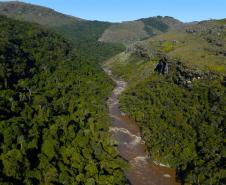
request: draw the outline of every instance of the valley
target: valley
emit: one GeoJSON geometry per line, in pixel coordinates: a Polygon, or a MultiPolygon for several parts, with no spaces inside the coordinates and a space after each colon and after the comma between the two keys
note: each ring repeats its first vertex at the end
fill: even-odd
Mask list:
{"type": "Polygon", "coordinates": [[[104,71],[116,82],[116,86],[108,100],[108,104],[110,116],[112,120],[112,125],[109,129],[110,133],[112,134],[113,140],[117,143],[117,147],[122,158],[129,162],[130,166],[125,172],[128,179],[131,184],[136,185],[156,185],[154,184],[163,185],[173,185],[180,184],[176,180],[176,174],[175,170],[155,164],[151,159],[144,141],[141,137],[140,129],[138,124],[130,119],[130,118],[120,111],[119,104],[119,97],[124,90],[125,90],[127,86],[127,82],[121,80],[117,80],[113,77],[111,71],[105,67],[104,71]]]}
{"type": "Polygon", "coordinates": [[[215,19],[186,23],[169,16],[158,16],[116,23],[84,19],[67,15],[45,7],[16,1],[4,2],[0,1],[0,185],[7,185],[153,185],[226,185],[226,19],[215,19]]]}
{"type": "Polygon", "coordinates": [[[224,161],[224,154],[225,112],[226,105],[225,102],[225,68],[226,60],[220,51],[225,49],[225,29],[217,22],[205,22],[198,24],[180,29],[157,36],[144,41],[138,42],[128,47],[127,50],[106,61],[104,65],[112,70],[113,75],[128,82],[128,88],[124,91],[120,97],[120,109],[137,122],[141,130],[141,135],[145,142],[152,159],[177,169],[177,174],[182,183],[219,184],[224,183],[224,161]],[[214,44],[207,41],[211,37],[217,41],[222,42],[221,46],[215,47],[214,44]],[[217,34],[212,34],[214,29],[218,30],[217,34]],[[191,27],[195,33],[190,34],[191,27]],[[218,176],[222,177],[221,181],[218,176]]]}

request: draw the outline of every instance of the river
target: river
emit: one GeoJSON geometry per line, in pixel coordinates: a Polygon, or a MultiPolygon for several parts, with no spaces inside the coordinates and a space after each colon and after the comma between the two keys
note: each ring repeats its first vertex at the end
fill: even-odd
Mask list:
{"type": "Polygon", "coordinates": [[[113,138],[117,141],[118,145],[118,151],[122,158],[129,162],[129,169],[125,173],[128,180],[132,185],[180,185],[176,180],[176,174],[175,170],[167,167],[157,165],[151,160],[149,155],[147,151],[147,148],[144,141],[142,140],[139,127],[137,123],[129,118],[129,117],[121,113],[119,106],[119,96],[126,88],[128,84],[124,81],[116,79],[112,76],[111,70],[105,68],[104,71],[116,82],[116,86],[108,100],[109,113],[112,120],[112,125],[109,130],[113,138]]]}

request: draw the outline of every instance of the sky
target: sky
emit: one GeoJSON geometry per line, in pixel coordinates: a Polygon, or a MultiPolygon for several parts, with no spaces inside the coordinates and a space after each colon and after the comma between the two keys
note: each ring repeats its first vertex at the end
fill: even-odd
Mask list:
{"type": "Polygon", "coordinates": [[[185,22],[199,21],[202,20],[215,19],[226,18],[226,0],[26,0],[22,1],[40,5],[46,6],[54,9],[58,11],[66,14],[71,15],[85,19],[92,20],[108,21],[113,22],[118,22],[132,20],[154,16],[160,15],[165,16],[171,16],[185,22]]]}

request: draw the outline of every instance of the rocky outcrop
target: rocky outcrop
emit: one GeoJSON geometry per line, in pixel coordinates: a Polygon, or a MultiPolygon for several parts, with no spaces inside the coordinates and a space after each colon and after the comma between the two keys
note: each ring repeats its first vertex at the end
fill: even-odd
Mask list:
{"type": "Polygon", "coordinates": [[[167,58],[165,57],[164,57],[160,59],[155,69],[156,72],[158,72],[158,74],[162,74],[163,75],[168,74],[169,70],[169,63],[167,58]]]}
{"type": "Polygon", "coordinates": [[[186,67],[180,62],[179,61],[176,65],[176,78],[174,80],[175,83],[182,86],[189,88],[192,88],[193,86],[192,84],[194,81],[204,79],[208,77],[208,74],[200,70],[190,68],[186,67]]]}
{"type": "Polygon", "coordinates": [[[162,57],[156,66],[155,70],[158,74],[163,75],[167,75],[171,77],[175,84],[188,88],[192,88],[193,87],[193,83],[194,81],[204,79],[208,77],[208,74],[200,70],[194,69],[187,67],[183,64],[181,62],[171,61],[166,57],[162,57]]]}

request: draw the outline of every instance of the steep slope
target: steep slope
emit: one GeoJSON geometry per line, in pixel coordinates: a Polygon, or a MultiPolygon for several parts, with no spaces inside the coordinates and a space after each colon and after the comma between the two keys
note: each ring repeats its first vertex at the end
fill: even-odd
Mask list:
{"type": "Polygon", "coordinates": [[[112,83],[97,64],[89,62],[89,59],[79,53],[74,53],[69,43],[61,36],[45,29],[36,24],[26,23],[9,19],[5,17],[0,16],[0,184],[8,185],[11,184],[44,184],[48,185],[53,184],[125,184],[125,179],[122,170],[124,163],[119,157],[115,149],[109,142],[107,109],[105,100],[112,88],[112,83]]]}
{"type": "Polygon", "coordinates": [[[105,43],[97,41],[104,31],[106,29],[109,27],[110,23],[105,22],[93,21],[84,21],[86,22],[82,22],[75,24],[77,25],[66,25],[58,27],[56,27],[53,29],[62,34],[69,40],[72,42],[78,52],[83,53],[83,55],[88,56],[93,60],[97,62],[101,62],[125,50],[124,44],[105,43]]]}
{"type": "Polygon", "coordinates": [[[160,57],[165,55],[175,60],[180,60],[184,64],[192,68],[198,68],[207,71],[224,74],[226,73],[226,53],[225,55],[226,47],[226,24],[223,19],[218,21],[204,21],[197,24],[183,26],[182,28],[159,35],[146,40],[141,42],[137,42],[131,46],[127,47],[126,51],[112,58],[106,62],[114,69],[112,70],[117,70],[117,74],[130,81],[137,77],[133,74],[140,74],[144,77],[150,74],[153,70],[157,64],[160,57]]]}
{"type": "Polygon", "coordinates": [[[156,16],[158,17],[153,17],[134,21],[130,21],[116,24],[113,25],[107,29],[105,31],[102,36],[99,40],[103,42],[118,43],[130,44],[136,41],[142,40],[151,36],[157,35],[168,31],[173,28],[179,27],[179,26],[183,25],[183,23],[171,17],[167,17],[156,16]]]}
{"type": "Polygon", "coordinates": [[[126,44],[146,38],[149,36],[147,32],[144,30],[145,26],[145,24],[141,21],[133,21],[129,22],[125,22],[113,25],[109,29],[105,30],[105,31],[99,40],[99,41],[104,42],[124,43],[126,44]]]}
{"type": "Polygon", "coordinates": [[[218,21],[203,21],[198,24],[185,26],[181,29],[158,36],[153,39],[147,40],[144,45],[150,48],[155,48],[158,52],[167,54],[171,58],[181,59],[186,64],[201,68],[204,70],[209,70],[213,72],[217,72],[226,73],[226,60],[225,56],[226,46],[226,24],[220,23],[218,21]]]}
{"type": "Polygon", "coordinates": [[[1,15],[3,15],[16,19],[31,22],[35,22],[42,25],[53,26],[60,26],[70,24],[75,24],[84,20],[74,17],[65,15],[55,11],[52,9],[41,6],[29,4],[21,2],[15,1],[12,1],[8,2],[0,2],[0,9],[1,15]]]}
{"type": "Polygon", "coordinates": [[[176,168],[178,172],[178,177],[182,182],[190,184],[226,184],[225,161],[226,145],[225,141],[226,115],[226,60],[225,51],[226,27],[225,20],[219,20],[217,21],[206,21],[184,27],[179,30],[172,31],[135,44],[131,46],[124,52],[106,62],[106,66],[110,67],[115,75],[127,80],[129,83],[129,88],[121,95],[121,110],[139,123],[143,136],[153,160],[176,168]]]}
{"type": "Polygon", "coordinates": [[[64,37],[70,41],[75,47],[78,52],[83,53],[86,57],[89,56],[91,60],[94,60],[99,62],[112,56],[118,53],[123,51],[124,49],[123,45],[117,44],[110,44],[98,42],[99,37],[101,37],[102,33],[112,24],[107,22],[94,21],[90,21],[84,20],[74,17],[62,14],[51,9],[44,7],[30,4],[19,2],[0,2],[0,15],[4,15],[13,19],[37,23],[52,29],[57,32],[64,35],[64,37]]]}
{"type": "Polygon", "coordinates": [[[183,23],[171,17],[166,16],[166,17],[157,16],[139,20],[120,23],[113,23],[97,21],[91,21],[85,20],[70,16],[62,14],[51,9],[40,6],[19,2],[2,2],[0,5],[0,15],[4,15],[14,19],[32,22],[40,24],[48,27],[53,29],[63,35],[74,44],[75,48],[80,52],[83,52],[83,55],[87,55],[92,56],[92,60],[98,61],[100,62],[121,52],[125,49],[123,45],[131,44],[131,43],[145,39],[168,31],[172,29],[177,28],[183,25],[183,23]]]}

